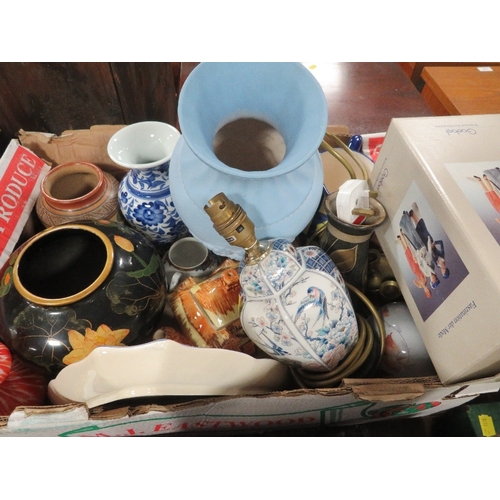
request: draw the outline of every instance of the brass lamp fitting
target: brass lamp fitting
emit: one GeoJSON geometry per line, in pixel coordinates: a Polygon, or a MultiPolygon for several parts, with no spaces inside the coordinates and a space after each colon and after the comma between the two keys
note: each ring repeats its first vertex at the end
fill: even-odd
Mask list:
{"type": "Polygon", "coordinates": [[[228,199],[224,193],[219,193],[209,200],[204,209],[211,219],[215,230],[231,245],[245,249],[245,264],[254,263],[263,258],[269,252],[269,244],[258,241],[255,235],[255,226],[241,206],[228,199]]]}

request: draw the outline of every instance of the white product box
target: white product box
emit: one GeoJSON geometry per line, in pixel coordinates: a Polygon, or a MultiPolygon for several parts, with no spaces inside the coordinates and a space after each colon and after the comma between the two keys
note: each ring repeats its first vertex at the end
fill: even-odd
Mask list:
{"type": "Polygon", "coordinates": [[[378,199],[386,208],[388,217],[376,234],[393,270],[440,379],[445,385],[474,378],[490,376],[500,371],[500,114],[492,115],[401,118],[392,120],[371,176],[372,187],[379,193],[378,199]],[[411,243],[405,250],[404,241],[411,243]]]}

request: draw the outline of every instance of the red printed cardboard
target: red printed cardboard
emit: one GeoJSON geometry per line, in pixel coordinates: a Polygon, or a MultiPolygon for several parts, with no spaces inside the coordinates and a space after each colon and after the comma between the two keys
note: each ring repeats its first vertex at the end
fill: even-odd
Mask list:
{"type": "Polygon", "coordinates": [[[385,133],[378,133],[376,134],[368,134],[362,135],[362,152],[367,156],[372,159],[374,163],[377,159],[379,154],[386,135],[385,133]]]}
{"type": "Polygon", "coordinates": [[[50,168],[45,162],[28,149],[20,145],[17,140],[12,140],[0,160],[0,268],[7,262],[23,230],[32,209],[40,192],[40,183],[50,168]]]}

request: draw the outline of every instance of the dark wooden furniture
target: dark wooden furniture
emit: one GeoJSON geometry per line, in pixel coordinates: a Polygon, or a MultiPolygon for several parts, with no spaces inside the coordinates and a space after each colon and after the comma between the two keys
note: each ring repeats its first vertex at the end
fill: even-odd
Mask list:
{"type": "MultiPolygon", "coordinates": [[[[59,134],[66,130],[85,129],[97,124],[127,124],[143,120],[158,120],[177,125],[177,112],[178,92],[184,80],[197,63],[100,63],[82,62],[78,63],[0,63],[0,154],[21,129],[59,134]]],[[[426,116],[432,113],[397,63],[321,63],[315,65],[307,64],[324,89],[329,104],[329,123],[335,125],[346,125],[351,133],[373,133],[386,131],[392,117],[407,116],[426,116]]]]}
{"type": "Polygon", "coordinates": [[[144,120],[158,120],[176,125],[177,115],[177,99],[180,63],[22,63],[0,63],[0,154],[20,129],[53,133],[58,135],[65,130],[76,129],[85,129],[98,124],[127,124],[144,120]]]}
{"type": "MultiPolygon", "coordinates": [[[[373,63],[369,62],[353,63],[305,63],[317,78],[325,93],[328,102],[329,124],[347,126],[351,134],[361,134],[386,132],[392,118],[403,117],[432,116],[432,112],[416,89],[408,79],[398,63],[373,63]]],[[[186,63],[181,63],[180,80],[181,92],[183,83],[197,63],[186,63]]]]}

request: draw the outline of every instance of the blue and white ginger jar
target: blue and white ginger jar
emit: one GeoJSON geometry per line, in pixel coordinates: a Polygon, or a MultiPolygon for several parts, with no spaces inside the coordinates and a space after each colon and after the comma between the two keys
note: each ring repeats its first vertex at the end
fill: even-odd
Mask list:
{"type": "Polygon", "coordinates": [[[328,255],[317,246],[294,247],[285,239],[277,239],[270,242],[271,250],[263,259],[254,264],[240,264],[240,280],[242,292],[241,324],[246,333],[257,346],[273,358],[293,367],[314,371],[332,371],[350,352],[358,340],[358,328],[355,312],[345,283],[339,271],[328,255]]]}

